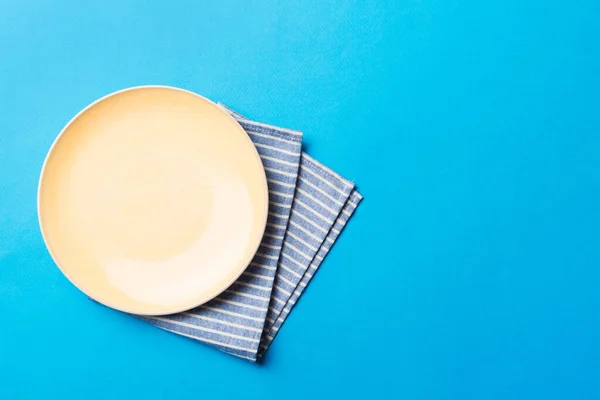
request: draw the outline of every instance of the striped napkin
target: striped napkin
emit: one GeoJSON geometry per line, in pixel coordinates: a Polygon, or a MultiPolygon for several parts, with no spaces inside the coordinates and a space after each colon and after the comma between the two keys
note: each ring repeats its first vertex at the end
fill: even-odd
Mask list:
{"type": "Polygon", "coordinates": [[[224,352],[255,362],[263,355],[270,345],[295,304],[362,199],[353,184],[301,151],[302,133],[251,121],[221,104],[222,108],[231,114],[245,130],[255,145],[264,165],[269,189],[269,211],[266,229],[262,242],[254,258],[240,278],[219,296],[207,303],[187,312],[157,317],[137,316],[162,329],[198,340],[213,346],[224,352]]]}

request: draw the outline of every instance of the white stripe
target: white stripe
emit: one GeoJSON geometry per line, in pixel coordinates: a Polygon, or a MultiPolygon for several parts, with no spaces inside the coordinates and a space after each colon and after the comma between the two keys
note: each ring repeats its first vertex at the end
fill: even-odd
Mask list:
{"type": "Polygon", "coordinates": [[[288,242],[287,243],[286,241],[285,246],[290,248],[303,257],[307,260],[310,261],[312,261],[313,257],[311,257],[299,249],[292,245],[288,242]]]}
{"type": "MultiPolygon", "coordinates": [[[[166,328],[158,326],[161,329],[184,336],[197,340],[207,343],[225,347],[236,350],[240,350],[245,351],[252,353],[252,351],[246,348],[225,343],[214,340],[198,337],[166,328]]],[[[254,359],[236,354],[234,355],[237,356],[249,359],[254,361],[254,359]]]]}
{"type": "Polygon", "coordinates": [[[272,212],[268,212],[268,214],[275,217],[280,218],[286,219],[289,218],[289,215],[280,214],[272,212]]]}
{"type": "MultiPolygon", "coordinates": [[[[304,171],[308,172],[319,179],[322,182],[326,184],[332,188],[337,192],[341,194],[346,195],[345,191],[340,191],[340,189],[327,180],[324,180],[321,176],[307,168],[304,164],[301,163],[300,166],[304,171]]],[[[342,184],[347,188],[351,187],[347,185],[346,185],[343,181],[342,184]]]]}
{"type": "Polygon", "coordinates": [[[254,254],[265,258],[276,260],[278,260],[279,257],[262,253],[261,252],[257,252],[254,254]]]}
{"type": "Polygon", "coordinates": [[[275,195],[287,198],[293,198],[294,196],[293,194],[289,194],[273,190],[271,190],[268,192],[272,195],[275,195]]]}
{"type": "Polygon", "coordinates": [[[341,206],[345,203],[335,198],[316,185],[311,182],[300,176],[298,180],[302,183],[305,183],[312,187],[333,201],[341,206]]]}
{"type": "Polygon", "coordinates": [[[276,321],[274,319],[268,317],[265,319],[271,323],[273,323],[276,321]]]}
{"type": "Polygon", "coordinates": [[[259,311],[264,311],[264,307],[262,307],[254,306],[234,301],[230,300],[222,299],[218,297],[217,297],[213,299],[224,303],[238,306],[242,307],[259,311]]]}
{"type": "Polygon", "coordinates": [[[285,302],[284,301],[280,299],[275,296],[272,296],[272,300],[274,300],[279,303],[281,304],[285,304],[285,302]]]}
{"type": "Polygon", "coordinates": [[[359,202],[363,199],[362,195],[361,195],[355,191],[352,197],[350,198],[349,203],[350,204],[355,208],[357,207],[359,202]]]}
{"type": "Polygon", "coordinates": [[[269,306],[268,309],[270,311],[277,313],[277,310],[275,309],[271,306],[269,306]]]}
{"type": "Polygon", "coordinates": [[[298,152],[295,152],[286,150],[276,147],[264,144],[258,143],[252,143],[257,147],[264,148],[280,152],[286,154],[294,156],[298,156],[299,155],[298,152]]]}
{"type": "Polygon", "coordinates": [[[320,260],[323,260],[324,259],[323,256],[322,256],[319,254],[318,254],[314,257],[320,260]]]}
{"type": "Polygon", "coordinates": [[[260,339],[255,339],[243,336],[244,335],[239,335],[217,330],[195,325],[179,321],[171,320],[167,318],[154,316],[155,317],[148,317],[146,318],[162,321],[169,323],[194,329],[211,333],[214,333],[220,335],[248,341],[253,342],[258,342],[260,339]]]}
{"type": "Polygon", "coordinates": [[[290,206],[291,205],[282,204],[284,203],[274,202],[270,202],[270,205],[272,205],[285,208],[289,208],[290,206]]]}
{"type": "Polygon", "coordinates": [[[275,246],[262,243],[259,245],[262,247],[271,248],[269,249],[279,250],[281,249],[281,245],[279,246],[275,246]]]}
{"type": "MultiPolygon", "coordinates": [[[[243,123],[257,127],[261,127],[272,130],[281,132],[285,132],[297,137],[302,138],[302,132],[289,129],[266,124],[250,120],[242,116],[233,110],[229,110],[239,116],[236,118],[242,121],[243,123]]],[[[300,142],[295,142],[298,143],[300,142]]]]}
{"type": "MultiPolygon", "coordinates": [[[[256,362],[257,361],[256,358],[249,357],[235,353],[225,350],[221,350],[224,351],[226,353],[234,356],[237,357],[249,360],[252,362],[256,362]]],[[[246,351],[253,352],[249,350],[248,350],[246,351]]]]}
{"type": "Polygon", "coordinates": [[[244,275],[253,277],[261,279],[273,281],[274,279],[274,277],[265,275],[257,274],[246,271],[244,271],[243,274],[244,275]]]}
{"type": "Polygon", "coordinates": [[[257,262],[252,262],[248,265],[255,267],[262,268],[268,270],[276,270],[276,266],[270,266],[262,264],[256,263],[257,262]]]}
{"type": "MultiPolygon", "coordinates": [[[[287,231],[287,235],[291,236],[291,237],[300,242],[305,246],[314,251],[318,251],[319,250],[315,247],[311,245],[301,238],[294,234],[289,230],[287,231]]],[[[285,242],[288,243],[290,242],[285,242]]]]}
{"type": "MultiPolygon", "coordinates": [[[[287,271],[293,275],[299,278],[301,278],[301,275],[292,270],[288,267],[280,263],[280,267],[287,271]]],[[[280,277],[284,275],[280,274],[278,276],[280,277]]]]}
{"type": "Polygon", "coordinates": [[[267,181],[274,184],[278,185],[282,185],[283,186],[295,188],[297,186],[294,184],[292,184],[269,178],[267,178],[267,181]]]}
{"type": "Polygon", "coordinates": [[[278,290],[289,296],[292,294],[288,291],[284,289],[276,284],[273,286],[278,290]]]}
{"type": "Polygon", "coordinates": [[[292,209],[291,213],[294,215],[296,215],[309,223],[324,233],[327,234],[327,230],[318,225],[312,220],[311,220],[305,216],[296,211],[297,210],[292,209]]]}
{"type": "Polygon", "coordinates": [[[344,209],[341,211],[348,216],[350,216],[348,217],[352,216],[352,212],[348,211],[350,210],[344,209]]]}
{"type": "Polygon", "coordinates": [[[297,167],[298,165],[298,163],[291,162],[283,160],[278,158],[272,157],[265,155],[260,155],[261,160],[262,159],[280,163],[291,166],[297,167]]]}
{"type": "Polygon", "coordinates": [[[340,230],[339,230],[335,228],[330,229],[337,235],[339,235],[341,233],[340,230]]]}
{"type": "Polygon", "coordinates": [[[270,299],[269,297],[265,297],[242,292],[236,290],[230,289],[226,289],[225,292],[250,298],[261,301],[269,301],[270,299]]]}
{"type": "Polygon", "coordinates": [[[305,282],[301,281],[299,283],[300,286],[304,287],[308,286],[307,285],[305,282]]]}
{"type": "MultiPolygon", "coordinates": [[[[306,267],[288,255],[284,253],[282,253],[282,256],[290,260],[294,263],[301,267],[303,269],[306,267]]],[[[301,275],[290,269],[284,265],[280,263],[280,266],[284,268],[286,270],[291,273],[295,276],[299,278],[301,278],[301,275]]]]}
{"type": "Polygon", "coordinates": [[[278,229],[286,229],[286,226],[284,225],[269,223],[265,224],[270,227],[272,227],[278,229]]]}
{"type": "Polygon", "coordinates": [[[284,236],[282,235],[277,235],[269,233],[264,233],[264,237],[265,236],[277,239],[284,239],[284,236]]]}
{"type": "Polygon", "coordinates": [[[331,208],[326,204],[322,202],[322,201],[315,197],[311,194],[298,187],[297,186],[296,191],[303,194],[308,197],[312,199],[316,202],[321,206],[335,215],[339,214],[339,211],[336,211],[331,208]]]}
{"type": "Polygon", "coordinates": [[[217,102],[217,106],[225,111],[233,117],[234,119],[239,120],[245,120],[246,118],[242,116],[242,115],[231,109],[224,104],[220,102],[217,102]]]}
{"type": "Polygon", "coordinates": [[[201,305],[200,307],[220,313],[233,316],[236,317],[245,318],[254,321],[258,322],[262,322],[262,318],[254,317],[239,313],[227,310],[224,310],[220,308],[212,306],[205,305],[201,305]]]}
{"type": "Polygon", "coordinates": [[[264,167],[264,170],[267,171],[280,174],[282,175],[296,178],[298,174],[294,173],[287,172],[274,168],[268,167],[264,167]]]}
{"type": "MultiPolygon", "coordinates": [[[[315,235],[296,222],[292,219],[290,219],[289,223],[302,231],[314,239],[319,242],[322,242],[323,239],[315,235]]],[[[290,233],[289,229],[288,231],[288,235],[290,233]]]]}
{"type": "MultiPolygon", "coordinates": [[[[279,274],[277,278],[283,281],[287,284],[293,287],[297,286],[297,284],[295,284],[286,278],[281,274],[279,274]]],[[[291,293],[288,294],[291,295],[291,293]]]]}
{"type": "Polygon", "coordinates": [[[300,144],[298,143],[300,142],[282,138],[274,135],[270,135],[251,131],[245,131],[250,135],[251,135],[268,138],[268,139],[273,140],[281,141],[287,143],[296,145],[300,144]]]}
{"type": "MultiPolygon", "coordinates": [[[[252,288],[253,288],[260,290],[269,291],[272,289],[269,287],[265,287],[258,285],[253,284],[239,280],[238,280],[233,284],[237,284],[252,288]]],[[[265,297],[264,297],[259,298],[264,301],[265,297]]]]}
{"type": "Polygon", "coordinates": [[[338,179],[345,187],[352,189],[355,186],[350,182],[349,182],[344,178],[340,175],[329,168],[323,165],[306,153],[302,153],[302,157],[307,160],[314,165],[315,165],[316,168],[326,172],[338,179]]]}
{"type": "Polygon", "coordinates": [[[295,202],[311,212],[311,213],[315,215],[324,221],[328,223],[333,225],[335,221],[334,220],[327,217],[313,208],[302,201],[300,200],[296,197],[295,202]]]}
{"type": "Polygon", "coordinates": [[[252,327],[245,325],[235,323],[224,320],[220,320],[216,318],[213,318],[201,315],[194,314],[190,312],[185,312],[181,314],[183,314],[190,317],[203,320],[209,321],[236,328],[248,330],[260,333],[263,331],[261,329],[252,327]]]}

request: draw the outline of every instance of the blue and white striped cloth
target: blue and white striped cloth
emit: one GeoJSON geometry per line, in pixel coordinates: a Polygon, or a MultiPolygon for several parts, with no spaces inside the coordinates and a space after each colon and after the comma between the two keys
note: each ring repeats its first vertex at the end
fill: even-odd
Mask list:
{"type": "Polygon", "coordinates": [[[187,312],[157,317],[139,317],[163,329],[204,342],[230,354],[256,362],[268,348],[298,299],[362,199],[353,184],[301,151],[302,133],[252,121],[221,105],[227,111],[234,117],[246,131],[256,147],[265,168],[269,189],[269,212],[266,230],[259,249],[247,269],[234,284],[210,302],[187,312]]]}

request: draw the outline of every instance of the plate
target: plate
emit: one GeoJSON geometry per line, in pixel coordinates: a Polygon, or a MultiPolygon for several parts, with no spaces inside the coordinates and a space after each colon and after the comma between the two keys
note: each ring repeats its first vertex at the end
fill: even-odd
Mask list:
{"type": "Polygon", "coordinates": [[[187,310],[204,303],[221,293],[239,277],[250,262],[259,245],[265,229],[268,210],[268,192],[265,172],[256,149],[246,133],[234,119],[215,104],[201,96],[178,88],[159,86],[145,86],[126,89],[106,96],[88,106],[69,122],[52,145],[42,168],[38,191],[38,212],[41,231],[48,250],[61,271],[75,286],[94,300],[121,311],[144,315],[163,315],[187,310]]]}

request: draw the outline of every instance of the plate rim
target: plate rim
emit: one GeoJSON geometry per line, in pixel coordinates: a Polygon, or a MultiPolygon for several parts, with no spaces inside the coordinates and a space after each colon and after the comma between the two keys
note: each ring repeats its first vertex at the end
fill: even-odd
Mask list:
{"type": "Polygon", "coordinates": [[[206,303],[223,293],[227,289],[239,278],[248,267],[262,243],[267,224],[270,200],[266,172],[258,151],[247,133],[235,118],[213,101],[193,91],[169,85],[159,85],[151,84],[127,87],[107,94],[90,103],[73,116],[60,131],[53,141],[46,154],[40,171],[37,188],[36,204],[39,228],[46,248],[54,263],[71,284],[91,299],[113,309],[132,314],[144,316],[156,316],[174,314],[190,310],[206,303]],[[166,89],[191,95],[212,105],[222,114],[229,118],[241,132],[250,145],[254,155],[260,166],[265,201],[262,220],[260,222],[260,236],[246,260],[240,264],[239,271],[229,280],[212,293],[200,300],[184,306],[170,309],[166,312],[141,312],[114,304],[109,301],[103,301],[95,298],[80,287],[58,262],[56,257],[48,243],[42,220],[41,205],[41,190],[48,161],[60,139],[74,122],[82,115],[97,104],[109,98],[128,92],[145,89],[166,89]]]}

